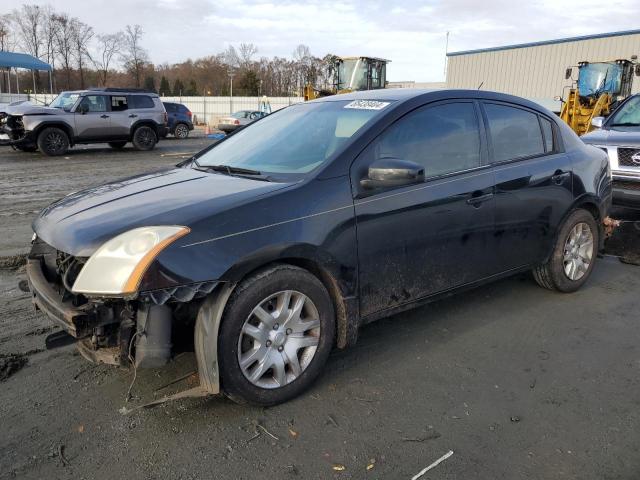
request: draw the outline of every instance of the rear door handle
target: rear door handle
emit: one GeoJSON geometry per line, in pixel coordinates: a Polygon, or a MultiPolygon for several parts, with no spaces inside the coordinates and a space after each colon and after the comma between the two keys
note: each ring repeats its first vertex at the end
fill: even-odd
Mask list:
{"type": "Polygon", "coordinates": [[[135,114],[131,114],[130,113],[129,118],[135,118],[138,116],[135,114]]]}
{"type": "Polygon", "coordinates": [[[109,115],[104,114],[99,117],[104,119],[109,118],[109,115]]]}
{"type": "Polygon", "coordinates": [[[494,197],[494,194],[492,193],[481,194],[479,191],[477,195],[475,191],[473,195],[471,198],[470,198],[466,200],[466,203],[475,207],[475,208],[479,208],[481,205],[483,203],[490,200],[494,197]]]}
{"type": "Polygon", "coordinates": [[[558,185],[561,185],[566,179],[570,177],[571,173],[569,172],[564,172],[560,170],[557,170],[551,178],[552,182],[558,185]]]}

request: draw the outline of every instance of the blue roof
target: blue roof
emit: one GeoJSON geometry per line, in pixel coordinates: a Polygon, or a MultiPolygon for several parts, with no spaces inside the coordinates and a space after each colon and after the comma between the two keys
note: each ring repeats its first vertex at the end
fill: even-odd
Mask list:
{"type": "Polygon", "coordinates": [[[627,31],[622,31],[598,34],[565,38],[543,41],[519,44],[510,45],[481,49],[462,51],[447,53],[447,56],[455,56],[491,52],[505,50],[540,46],[579,41],[603,38],[640,34],[640,30],[629,30],[627,31]]]}
{"type": "Polygon", "coordinates": [[[37,70],[52,71],[52,66],[30,55],[21,53],[9,52],[4,52],[0,51],[0,67],[21,68],[33,70],[37,70]]]}

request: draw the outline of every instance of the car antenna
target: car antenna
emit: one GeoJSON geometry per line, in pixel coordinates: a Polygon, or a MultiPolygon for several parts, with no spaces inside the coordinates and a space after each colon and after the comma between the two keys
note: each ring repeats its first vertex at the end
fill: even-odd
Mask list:
{"type": "Polygon", "coordinates": [[[480,90],[482,87],[484,83],[484,81],[482,81],[479,85],[477,89],[478,90],[480,90]]]}

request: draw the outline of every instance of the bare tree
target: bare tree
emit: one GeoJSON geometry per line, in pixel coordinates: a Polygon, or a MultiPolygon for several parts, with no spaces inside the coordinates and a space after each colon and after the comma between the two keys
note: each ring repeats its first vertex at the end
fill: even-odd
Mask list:
{"type": "Polygon", "coordinates": [[[240,66],[240,58],[234,46],[231,44],[223,54],[224,63],[230,68],[236,68],[240,66]]]}
{"type": "Polygon", "coordinates": [[[43,42],[42,33],[42,29],[44,18],[43,8],[37,5],[23,5],[21,9],[13,11],[12,15],[16,25],[21,46],[28,53],[38,58],[40,57],[42,50],[43,42]]]}
{"type": "Polygon", "coordinates": [[[11,21],[11,17],[8,13],[4,15],[0,15],[0,51],[9,51],[13,49],[15,40],[14,35],[12,29],[11,21]]]}
{"type": "Polygon", "coordinates": [[[80,88],[84,90],[85,86],[84,69],[86,61],[91,59],[88,49],[89,43],[94,36],[94,32],[92,27],[80,21],[76,21],[73,36],[73,55],[74,55],[79,73],[80,81],[80,88]]]}
{"type": "Polygon", "coordinates": [[[257,46],[252,43],[241,43],[238,50],[239,61],[241,68],[248,69],[251,65],[253,56],[257,54],[258,50],[257,46]]]}
{"type": "Polygon", "coordinates": [[[109,71],[113,66],[114,59],[121,54],[124,41],[122,32],[118,32],[114,34],[100,35],[97,36],[98,44],[96,53],[92,58],[93,63],[98,70],[102,86],[107,86],[109,71]]]}
{"type": "MultiPolygon", "coordinates": [[[[42,7],[43,11],[42,37],[43,39],[43,53],[45,61],[51,65],[55,72],[56,57],[57,55],[57,33],[58,23],[54,12],[50,7],[46,6],[47,7],[42,7]]],[[[52,80],[55,88],[55,76],[52,80]]]]}
{"type": "Polygon", "coordinates": [[[59,59],[65,72],[66,78],[66,88],[71,89],[71,77],[73,56],[74,38],[77,27],[78,20],[70,17],[65,13],[57,15],[54,15],[53,19],[57,26],[55,30],[55,44],[59,59]]]}
{"type": "Polygon", "coordinates": [[[127,25],[124,34],[124,47],[122,57],[125,67],[134,78],[136,87],[140,87],[141,83],[141,79],[145,64],[148,62],[148,54],[141,44],[141,40],[143,33],[141,25],[127,25]]]}

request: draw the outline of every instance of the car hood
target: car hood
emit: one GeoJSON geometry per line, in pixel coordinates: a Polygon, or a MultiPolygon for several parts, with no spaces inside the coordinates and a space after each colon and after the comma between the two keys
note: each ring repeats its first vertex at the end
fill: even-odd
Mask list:
{"type": "Polygon", "coordinates": [[[10,115],[18,116],[19,115],[54,115],[69,114],[61,109],[54,108],[36,105],[26,101],[25,102],[15,103],[10,105],[6,107],[5,112],[10,115]]]}
{"type": "Polygon", "coordinates": [[[98,186],[70,194],[46,207],[33,222],[33,231],[44,241],[57,249],[76,256],[89,256],[106,241],[121,233],[137,227],[157,225],[181,225],[193,227],[198,221],[288,186],[291,184],[268,182],[199,171],[189,168],[174,168],[136,176],[98,186]]]}
{"type": "Polygon", "coordinates": [[[601,145],[640,147],[640,131],[636,130],[603,130],[605,129],[591,132],[581,137],[584,142],[588,144],[601,145]]]}

